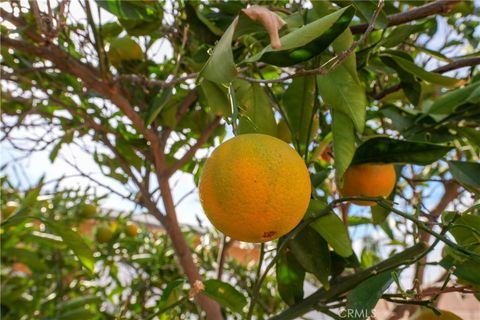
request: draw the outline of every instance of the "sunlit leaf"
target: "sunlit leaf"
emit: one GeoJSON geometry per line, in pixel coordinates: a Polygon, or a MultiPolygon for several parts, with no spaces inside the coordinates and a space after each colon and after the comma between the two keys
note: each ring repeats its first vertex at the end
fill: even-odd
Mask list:
{"type": "Polygon", "coordinates": [[[241,312],[243,308],[247,303],[246,297],[231,285],[222,281],[214,279],[209,279],[204,282],[205,288],[203,292],[205,295],[215,300],[223,306],[232,310],[236,312],[241,312]]]}

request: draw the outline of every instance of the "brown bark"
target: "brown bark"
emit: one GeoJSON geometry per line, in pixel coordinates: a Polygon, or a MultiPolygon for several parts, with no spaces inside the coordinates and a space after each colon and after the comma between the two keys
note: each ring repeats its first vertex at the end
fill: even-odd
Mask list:
{"type": "MultiPolygon", "coordinates": [[[[403,24],[412,21],[417,20],[433,15],[438,14],[445,13],[449,12],[456,3],[460,2],[460,0],[439,0],[424,5],[409,11],[399,13],[388,16],[388,27],[403,24]]],[[[368,27],[368,23],[362,24],[352,25],[350,29],[353,34],[359,34],[364,32],[368,27]]]]}
{"type": "MultiPolygon", "coordinates": [[[[166,212],[170,222],[170,225],[165,226],[168,234],[169,234],[176,251],[178,257],[182,265],[192,287],[196,281],[201,281],[201,277],[193,260],[192,254],[182,234],[177,220],[175,207],[169,183],[167,179],[163,179],[160,183],[160,188],[165,207],[166,212]]],[[[218,304],[199,293],[196,297],[198,302],[206,313],[208,319],[223,319],[218,304]]]]}

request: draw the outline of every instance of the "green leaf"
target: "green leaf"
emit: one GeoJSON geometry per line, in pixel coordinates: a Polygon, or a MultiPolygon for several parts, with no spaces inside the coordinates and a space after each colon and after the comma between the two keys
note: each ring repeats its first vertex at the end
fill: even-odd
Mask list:
{"type": "Polygon", "coordinates": [[[60,302],[56,307],[57,310],[60,311],[75,309],[81,307],[83,307],[90,304],[97,304],[101,302],[100,298],[94,295],[87,295],[64,301],[60,302]]]}
{"type": "MultiPolygon", "coordinates": [[[[353,44],[354,39],[352,33],[348,27],[343,33],[338,36],[332,44],[332,48],[336,54],[340,54],[348,50],[353,44]]],[[[349,73],[354,80],[358,83],[360,82],[357,71],[356,55],[354,51],[349,57],[344,60],[342,64],[349,73]]]]}
{"type": "Polygon", "coordinates": [[[236,74],[236,70],[231,45],[236,26],[238,22],[238,18],[236,18],[225,32],[215,47],[209,59],[204,66],[199,75],[199,79],[202,77],[216,83],[227,85],[233,80],[236,74]]]}
{"type": "Polygon", "coordinates": [[[460,106],[464,104],[469,102],[474,103],[480,99],[480,81],[471,84],[460,89],[456,89],[444,94],[437,98],[435,100],[427,112],[429,115],[433,116],[436,121],[440,121],[447,117],[451,114],[460,106]]]}
{"type": "Polygon", "coordinates": [[[391,272],[387,271],[370,278],[360,284],[347,295],[347,304],[346,309],[347,319],[363,320],[369,317],[373,309],[384,292],[386,291],[393,281],[391,274],[391,272]]]}
{"type": "Polygon", "coordinates": [[[343,257],[350,257],[353,253],[352,244],[347,229],[340,218],[334,213],[330,213],[326,215],[321,217],[320,217],[310,224],[310,227],[319,233],[328,243],[333,249],[336,253],[343,257]]]}
{"type": "Polygon", "coordinates": [[[332,110],[333,149],[335,157],[335,165],[337,181],[339,181],[341,186],[343,183],[343,176],[350,164],[355,154],[355,141],[354,126],[349,117],[345,114],[336,110],[332,110]]]}
{"type": "Polygon", "coordinates": [[[315,76],[307,76],[305,77],[299,77],[294,79],[285,92],[283,96],[282,101],[293,140],[297,142],[297,145],[301,147],[300,152],[310,144],[311,135],[310,128],[311,128],[314,114],[315,92],[315,76]]]}
{"type": "Polygon", "coordinates": [[[308,60],[324,51],[332,42],[340,34],[347,28],[352,18],[355,11],[353,7],[349,6],[338,10],[330,14],[293,31],[280,38],[282,46],[280,50],[275,50],[269,45],[260,52],[244,62],[255,62],[259,60],[279,66],[288,66],[308,60]]]}
{"type": "MultiPolygon", "coordinates": [[[[412,104],[415,105],[419,104],[422,94],[422,89],[421,84],[414,75],[407,71],[402,68],[389,54],[380,56],[382,62],[389,67],[396,71],[400,79],[400,83],[405,95],[412,104]]],[[[393,51],[395,52],[389,51],[392,55],[394,54],[399,55],[407,59],[413,59],[403,52],[393,51]]]]}
{"type": "Polygon", "coordinates": [[[331,260],[327,242],[317,233],[309,227],[306,227],[293,238],[290,241],[288,245],[296,259],[307,272],[314,274],[327,290],[330,287],[328,279],[330,272],[331,260]]]}
{"type": "Polygon", "coordinates": [[[183,296],[182,287],[186,280],[182,279],[177,279],[168,283],[165,289],[163,290],[162,295],[159,302],[159,308],[164,309],[168,308],[173,305],[180,300],[181,300],[183,296]]]}
{"type": "Polygon", "coordinates": [[[457,277],[474,285],[480,285],[480,262],[476,259],[466,259],[461,261],[456,259],[451,255],[446,255],[440,262],[441,266],[448,270],[455,266],[453,274],[457,276],[457,277]]]}
{"type": "Polygon", "coordinates": [[[408,72],[416,76],[425,81],[443,86],[450,87],[458,85],[460,80],[455,78],[447,77],[433,72],[429,72],[418,66],[414,63],[408,60],[403,58],[396,55],[387,55],[390,57],[403,69],[408,72]]]}
{"type": "Polygon", "coordinates": [[[200,85],[200,94],[201,98],[205,101],[207,106],[217,115],[227,117],[232,115],[232,109],[227,94],[228,94],[227,89],[223,86],[211,81],[204,79],[200,85]]]}
{"type": "Polygon", "coordinates": [[[74,131],[72,130],[68,130],[56,145],[55,145],[50,153],[49,158],[52,163],[53,163],[57,156],[61,148],[64,143],[71,143],[73,139],[74,135],[74,131]]]}
{"type": "Polygon", "coordinates": [[[57,317],[56,319],[61,320],[86,320],[93,319],[97,318],[97,314],[87,309],[83,308],[79,308],[77,309],[69,310],[62,314],[57,317]]]}
{"type": "Polygon", "coordinates": [[[450,228],[449,231],[454,237],[457,243],[462,246],[476,252],[480,253],[480,216],[470,215],[462,215],[458,217],[450,228]]]}
{"type": "Polygon", "coordinates": [[[363,132],[365,121],[365,114],[367,103],[365,91],[360,84],[349,72],[344,65],[341,65],[331,72],[325,75],[317,76],[318,90],[323,100],[335,110],[343,113],[349,117],[354,124],[355,128],[359,133],[363,132]]]}
{"type": "Polygon", "coordinates": [[[251,84],[244,95],[239,94],[237,95],[240,109],[240,113],[238,129],[238,134],[253,133],[258,133],[267,134],[276,137],[277,127],[271,103],[267,95],[264,90],[264,88],[257,84],[251,84]]]}
{"type": "Polygon", "coordinates": [[[305,271],[293,254],[292,254],[290,250],[284,250],[279,254],[279,258],[276,264],[276,278],[278,291],[281,297],[288,305],[292,305],[302,300],[304,295],[303,285],[305,276],[305,271]]]}
{"type": "MultiPolygon", "coordinates": [[[[121,138],[117,138],[115,142],[115,146],[119,154],[130,164],[136,168],[139,169],[141,168],[143,164],[143,160],[138,156],[130,143],[121,138]]],[[[112,173],[116,170],[112,169],[112,173]]]]}
{"type": "Polygon", "coordinates": [[[391,139],[386,137],[375,137],[366,141],[359,146],[352,161],[352,164],[373,163],[410,163],[420,165],[426,165],[441,159],[453,147],[423,142],[415,142],[391,139]]]}
{"type": "Polygon", "coordinates": [[[456,180],[470,190],[474,191],[476,194],[480,193],[480,164],[476,162],[451,161],[450,161],[448,161],[449,169],[455,180],[456,180]]]}
{"type": "MultiPolygon", "coordinates": [[[[363,18],[368,22],[371,21],[376,10],[378,1],[368,0],[357,0],[352,2],[355,7],[363,18]]],[[[383,9],[379,14],[375,23],[375,28],[380,29],[385,29],[388,25],[388,19],[383,9]]]]}
{"type": "Polygon", "coordinates": [[[72,230],[66,226],[52,220],[41,218],[40,220],[52,230],[56,234],[62,238],[65,243],[74,253],[78,258],[84,267],[91,272],[95,271],[94,270],[94,266],[95,260],[91,249],[80,235],[72,230]]]}
{"type": "Polygon", "coordinates": [[[134,20],[151,21],[161,19],[162,12],[159,3],[153,2],[149,2],[148,4],[144,2],[135,3],[134,1],[112,0],[96,0],[97,5],[102,8],[108,11],[119,18],[134,20]]]}
{"type": "Polygon", "coordinates": [[[203,292],[205,295],[215,300],[223,306],[232,310],[236,312],[241,312],[243,308],[247,303],[247,301],[244,295],[238,291],[231,285],[222,281],[214,279],[210,279],[204,282],[205,288],[203,292]]]}
{"type": "Polygon", "coordinates": [[[389,35],[381,40],[380,44],[385,47],[388,48],[394,47],[402,43],[406,40],[412,35],[420,31],[424,30],[428,21],[421,23],[417,24],[401,25],[397,27],[391,29],[389,35]]]}
{"type": "Polygon", "coordinates": [[[170,89],[165,89],[156,95],[149,107],[145,118],[145,125],[148,126],[153,122],[164,108],[172,95],[172,90],[170,89]]]}

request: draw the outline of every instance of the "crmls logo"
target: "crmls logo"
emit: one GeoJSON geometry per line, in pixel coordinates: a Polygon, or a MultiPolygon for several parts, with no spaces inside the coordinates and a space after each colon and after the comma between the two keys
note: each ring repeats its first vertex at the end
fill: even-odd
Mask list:
{"type": "Polygon", "coordinates": [[[365,309],[344,309],[340,311],[340,316],[341,318],[350,319],[359,319],[357,318],[365,319],[372,315],[374,316],[374,314],[373,310],[365,309]]]}

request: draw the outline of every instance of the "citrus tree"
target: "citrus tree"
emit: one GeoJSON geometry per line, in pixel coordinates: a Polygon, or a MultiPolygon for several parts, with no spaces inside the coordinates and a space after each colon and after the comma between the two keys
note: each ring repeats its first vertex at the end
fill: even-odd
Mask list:
{"type": "MultiPolygon", "coordinates": [[[[175,253],[175,275],[182,275],[189,285],[189,294],[170,295],[182,280],[159,276],[158,268],[167,263],[157,250],[143,260],[137,289],[112,300],[116,310],[128,310],[131,317],[146,318],[196,314],[213,320],[225,317],[295,319],[315,309],[332,317],[367,318],[380,298],[398,304],[393,316],[422,307],[440,313],[434,306],[440,293],[456,291],[478,295],[480,255],[479,180],[479,116],[480,92],[478,74],[478,11],[473,2],[456,0],[422,1],[201,2],[191,1],[82,1],[12,2],[2,4],[2,141],[29,157],[35,151],[48,150],[52,162],[62,155],[62,145],[76,145],[94,160],[103,178],[97,179],[72,162],[79,175],[112,194],[139,205],[162,224],[165,232],[158,245],[171,247],[175,253]],[[213,223],[228,236],[217,243],[226,244],[236,239],[263,243],[257,270],[251,274],[256,281],[220,280],[224,262],[222,248],[215,260],[212,252],[199,253],[179,226],[170,179],[179,172],[191,174],[200,188],[203,206],[213,223]],[[248,141],[227,152],[218,150],[204,168],[207,152],[221,143],[228,133],[248,141]],[[439,279],[429,286],[423,285],[429,265],[440,265],[439,279]],[[145,289],[169,300],[150,308],[142,293],[145,289]],[[359,230],[364,234],[359,239],[360,251],[354,252],[351,237],[359,230]],[[265,228],[273,219],[281,231],[265,228]],[[239,208],[255,214],[240,215],[239,208]],[[257,228],[265,233],[251,235],[257,228]]],[[[89,290],[93,303],[110,297],[98,283],[101,273],[93,268],[96,261],[104,271],[124,239],[107,221],[98,227],[96,253],[59,214],[35,205],[45,180],[31,191],[2,201],[2,211],[10,214],[2,223],[2,237],[10,237],[8,231],[23,232],[9,249],[14,262],[33,231],[25,221],[40,221],[60,244],[72,250],[73,256],[65,257],[57,251],[58,268],[64,272],[63,258],[97,289],[89,290]]],[[[68,293],[57,287],[48,296],[43,289],[28,315],[42,314],[42,307],[50,308],[57,319],[68,303],[84,306],[75,299],[82,292],[68,293]]],[[[2,313],[16,319],[28,310],[15,308],[15,295],[2,302],[2,313]]],[[[127,317],[104,308],[87,310],[92,318],[127,317]]],[[[142,233],[144,240],[125,245],[136,249],[158,241],[142,233]]],[[[79,208],[68,212],[72,219],[93,209],[79,202],[79,208]]],[[[10,283],[14,288],[29,285],[23,279],[10,283]]]]}

